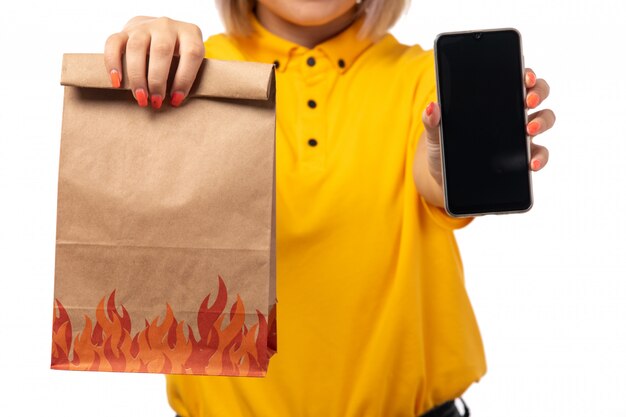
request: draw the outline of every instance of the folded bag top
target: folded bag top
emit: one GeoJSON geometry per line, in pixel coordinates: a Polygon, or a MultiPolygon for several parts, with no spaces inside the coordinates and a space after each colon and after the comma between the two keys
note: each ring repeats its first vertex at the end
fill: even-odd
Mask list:
{"type": "MultiPolygon", "coordinates": [[[[113,88],[105,69],[103,54],[64,54],[61,84],[65,86],[59,172],[52,355],[52,369],[244,376],[265,376],[271,356],[276,353],[275,228],[275,79],[272,64],[205,59],[188,98],[176,109],[165,104],[160,110],[139,107],[128,88],[126,72],[120,89],[113,88]]],[[[174,57],[170,81],[179,59],[174,57]]]]}
{"type": "MultiPolygon", "coordinates": [[[[233,61],[227,61],[212,59],[204,59],[200,67],[188,97],[214,97],[257,100],[274,100],[274,76],[273,65],[255,62],[233,61]]],[[[111,81],[104,66],[104,59],[102,54],[74,54],[64,54],[62,67],[61,84],[65,86],[112,89],[111,81]]],[[[125,55],[122,55],[122,65],[123,69],[120,89],[130,90],[125,55]]],[[[179,57],[174,56],[170,70],[170,81],[178,66],[179,57]]]]}

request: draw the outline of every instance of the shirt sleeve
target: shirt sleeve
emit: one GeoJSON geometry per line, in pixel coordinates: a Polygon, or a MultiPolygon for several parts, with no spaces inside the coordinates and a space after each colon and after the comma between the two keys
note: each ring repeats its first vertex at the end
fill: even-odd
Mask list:
{"type": "MultiPolygon", "coordinates": [[[[424,125],[422,121],[422,113],[426,107],[431,101],[438,102],[436,84],[434,60],[434,51],[431,49],[422,52],[416,61],[418,73],[417,83],[414,93],[412,119],[410,131],[408,156],[411,162],[410,166],[413,167],[413,161],[419,140],[424,130],[424,125]]],[[[452,230],[461,228],[469,224],[475,217],[467,217],[459,218],[450,216],[445,209],[429,204],[416,190],[416,194],[421,206],[438,225],[444,228],[452,230]]]]}

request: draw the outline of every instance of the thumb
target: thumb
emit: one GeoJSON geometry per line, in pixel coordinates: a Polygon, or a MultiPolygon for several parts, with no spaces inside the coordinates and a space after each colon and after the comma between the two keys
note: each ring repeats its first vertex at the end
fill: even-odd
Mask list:
{"type": "Polygon", "coordinates": [[[423,122],[425,129],[426,137],[429,145],[434,145],[439,146],[439,137],[440,109],[438,104],[434,102],[430,102],[430,103],[423,112],[422,117],[423,122]]]}

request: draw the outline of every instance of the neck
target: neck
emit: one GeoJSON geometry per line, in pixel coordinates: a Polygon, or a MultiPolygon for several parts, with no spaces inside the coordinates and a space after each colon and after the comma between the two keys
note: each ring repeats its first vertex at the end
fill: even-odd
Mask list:
{"type": "Polygon", "coordinates": [[[313,26],[303,26],[293,23],[282,18],[271,11],[260,2],[257,2],[255,10],[256,17],[261,24],[271,32],[285,39],[308,48],[312,48],[327,39],[331,38],[344,30],[354,21],[355,15],[354,9],[349,10],[345,13],[337,18],[325,24],[313,26]]]}

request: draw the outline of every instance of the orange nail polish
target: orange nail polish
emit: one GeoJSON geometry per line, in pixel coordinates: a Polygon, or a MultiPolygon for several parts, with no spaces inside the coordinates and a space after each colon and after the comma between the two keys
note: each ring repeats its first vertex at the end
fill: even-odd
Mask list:
{"type": "Polygon", "coordinates": [[[530,72],[528,72],[527,75],[529,82],[530,86],[534,86],[536,82],[536,77],[534,73],[530,72]]]}
{"type": "Polygon", "coordinates": [[[528,107],[532,108],[536,107],[539,103],[540,99],[538,95],[535,93],[529,93],[527,97],[527,103],[528,107]]]}
{"type": "Polygon", "coordinates": [[[540,166],[540,164],[539,160],[534,160],[532,163],[532,167],[534,170],[538,170],[540,166]]]}
{"type": "Polygon", "coordinates": [[[138,103],[140,107],[146,107],[148,104],[148,99],[145,90],[140,88],[140,89],[135,90],[135,96],[138,103]]]}
{"type": "Polygon", "coordinates": [[[119,88],[121,85],[120,75],[118,71],[114,69],[112,71],[111,69],[110,75],[112,86],[115,88],[119,88]]]}
{"type": "Polygon", "coordinates": [[[161,108],[163,99],[161,95],[152,95],[151,98],[151,104],[154,109],[159,109],[161,108]]]}
{"type": "Polygon", "coordinates": [[[426,109],[426,115],[429,116],[432,114],[434,107],[434,102],[430,102],[426,109]]]}
{"type": "Polygon", "coordinates": [[[539,131],[540,127],[539,123],[537,121],[533,121],[527,124],[527,130],[530,135],[535,135],[539,131]]]}
{"type": "Polygon", "coordinates": [[[180,92],[176,92],[172,94],[172,95],[170,103],[173,107],[179,107],[182,102],[184,98],[184,94],[180,92]]]}

